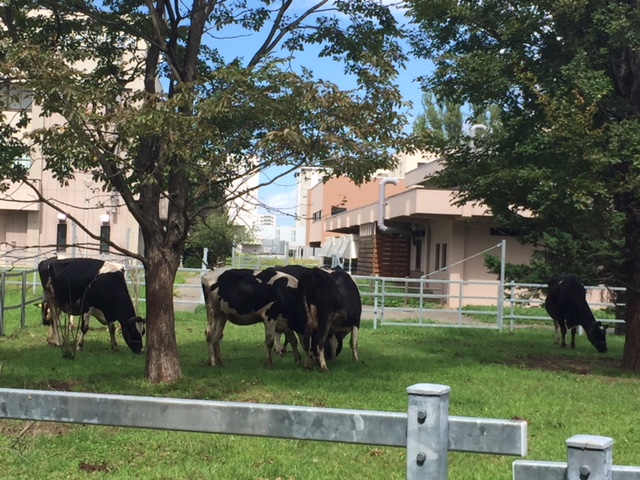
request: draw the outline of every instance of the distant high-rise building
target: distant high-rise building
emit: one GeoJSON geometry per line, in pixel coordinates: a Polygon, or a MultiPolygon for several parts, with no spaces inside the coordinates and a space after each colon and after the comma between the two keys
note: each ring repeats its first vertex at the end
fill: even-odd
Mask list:
{"type": "Polygon", "coordinates": [[[323,174],[321,169],[317,167],[302,167],[297,174],[297,197],[296,216],[295,227],[306,227],[308,202],[308,191],[316,185],[322,180],[323,174]]]}

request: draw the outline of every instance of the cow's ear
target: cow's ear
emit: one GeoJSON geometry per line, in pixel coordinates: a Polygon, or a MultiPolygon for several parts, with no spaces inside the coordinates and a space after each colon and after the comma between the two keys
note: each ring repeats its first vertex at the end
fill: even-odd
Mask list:
{"type": "Polygon", "coordinates": [[[602,328],[602,323],[600,321],[596,321],[594,324],[594,326],[598,328],[602,328]]]}

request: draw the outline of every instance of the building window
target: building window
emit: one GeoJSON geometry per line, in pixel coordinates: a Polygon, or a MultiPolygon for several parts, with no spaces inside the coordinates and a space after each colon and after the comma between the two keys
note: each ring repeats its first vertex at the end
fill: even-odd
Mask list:
{"type": "Polygon", "coordinates": [[[322,217],[322,211],[320,210],[314,213],[313,213],[312,217],[312,221],[315,222],[320,221],[322,217]]]}
{"type": "Polygon", "coordinates": [[[22,111],[21,110],[31,111],[33,103],[33,92],[26,89],[19,85],[2,85],[0,88],[0,101],[2,104],[2,110],[22,111]]]}
{"type": "Polygon", "coordinates": [[[446,268],[447,266],[447,245],[448,244],[445,243],[441,244],[441,256],[440,254],[441,260],[441,267],[439,268],[446,268]]]}
{"type": "Polygon", "coordinates": [[[26,156],[19,157],[14,160],[14,164],[19,165],[23,167],[27,170],[28,170],[32,167],[33,161],[29,155],[24,155],[26,156]]]}
{"type": "Polygon", "coordinates": [[[435,269],[438,270],[445,268],[447,265],[447,243],[437,243],[435,250],[435,269]]]}
{"type": "Polygon", "coordinates": [[[422,240],[420,239],[416,239],[418,240],[415,240],[416,253],[415,258],[415,264],[414,266],[415,270],[421,270],[422,258],[422,240]]]}
{"type": "Polygon", "coordinates": [[[345,207],[332,206],[331,209],[331,214],[332,216],[346,211],[348,209],[345,207]]]}
{"type": "Polygon", "coordinates": [[[67,223],[60,223],[57,225],[56,246],[56,252],[62,252],[66,251],[67,245],[67,223]]]}
{"type": "Polygon", "coordinates": [[[107,243],[110,239],[110,229],[111,229],[110,225],[104,225],[100,227],[100,239],[101,237],[100,245],[100,252],[103,253],[108,253],[110,248],[108,243],[107,243]]]}

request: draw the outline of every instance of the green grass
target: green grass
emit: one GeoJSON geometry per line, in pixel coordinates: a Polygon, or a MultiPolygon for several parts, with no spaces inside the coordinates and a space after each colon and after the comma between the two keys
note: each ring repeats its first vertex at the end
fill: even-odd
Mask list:
{"type": "MultiPolygon", "coordinates": [[[[611,337],[609,354],[600,355],[580,336],[577,350],[561,350],[554,342],[551,328],[522,328],[511,334],[485,330],[388,327],[374,331],[367,320],[361,332],[359,365],[351,362],[349,348],[331,365],[329,374],[304,370],[289,357],[276,359],[272,369],[263,367],[263,328],[259,325],[248,327],[227,326],[222,344],[225,367],[214,369],[206,365],[205,314],[201,308],[195,314],[178,312],[177,331],[184,379],[173,385],[151,385],[143,380],[144,358],[132,355],[125,347],[119,352],[110,351],[106,328],[89,331],[83,350],[75,361],[63,360],[61,352],[45,344],[46,332],[34,310],[26,328],[0,340],[0,385],[7,387],[64,390],[363,409],[404,412],[407,408],[406,387],[416,383],[437,383],[451,386],[450,415],[507,419],[518,418],[528,420],[529,459],[566,461],[565,439],[577,433],[614,437],[614,464],[640,465],[640,452],[636,447],[640,429],[636,421],[640,379],[618,372],[624,339],[611,337]]],[[[38,423],[19,436],[26,423],[0,420],[0,461],[3,479],[81,479],[88,478],[129,479],[271,479],[320,480],[337,478],[386,480],[405,478],[405,451],[396,448],[75,425],[38,423]]],[[[511,479],[512,457],[449,453],[449,477],[453,479],[511,479]]]]}

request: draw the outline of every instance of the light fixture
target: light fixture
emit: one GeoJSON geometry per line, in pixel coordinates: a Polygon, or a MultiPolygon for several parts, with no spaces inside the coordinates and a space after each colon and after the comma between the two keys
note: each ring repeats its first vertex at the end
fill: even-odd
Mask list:
{"type": "Polygon", "coordinates": [[[62,222],[66,221],[67,215],[63,213],[58,213],[57,216],[58,221],[62,222]]]}
{"type": "Polygon", "coordinates": [[[100,217],[100,221],[103,223],[109,223],[110,219],[110,215],[108,214],[102,214],[100,217]]]}

